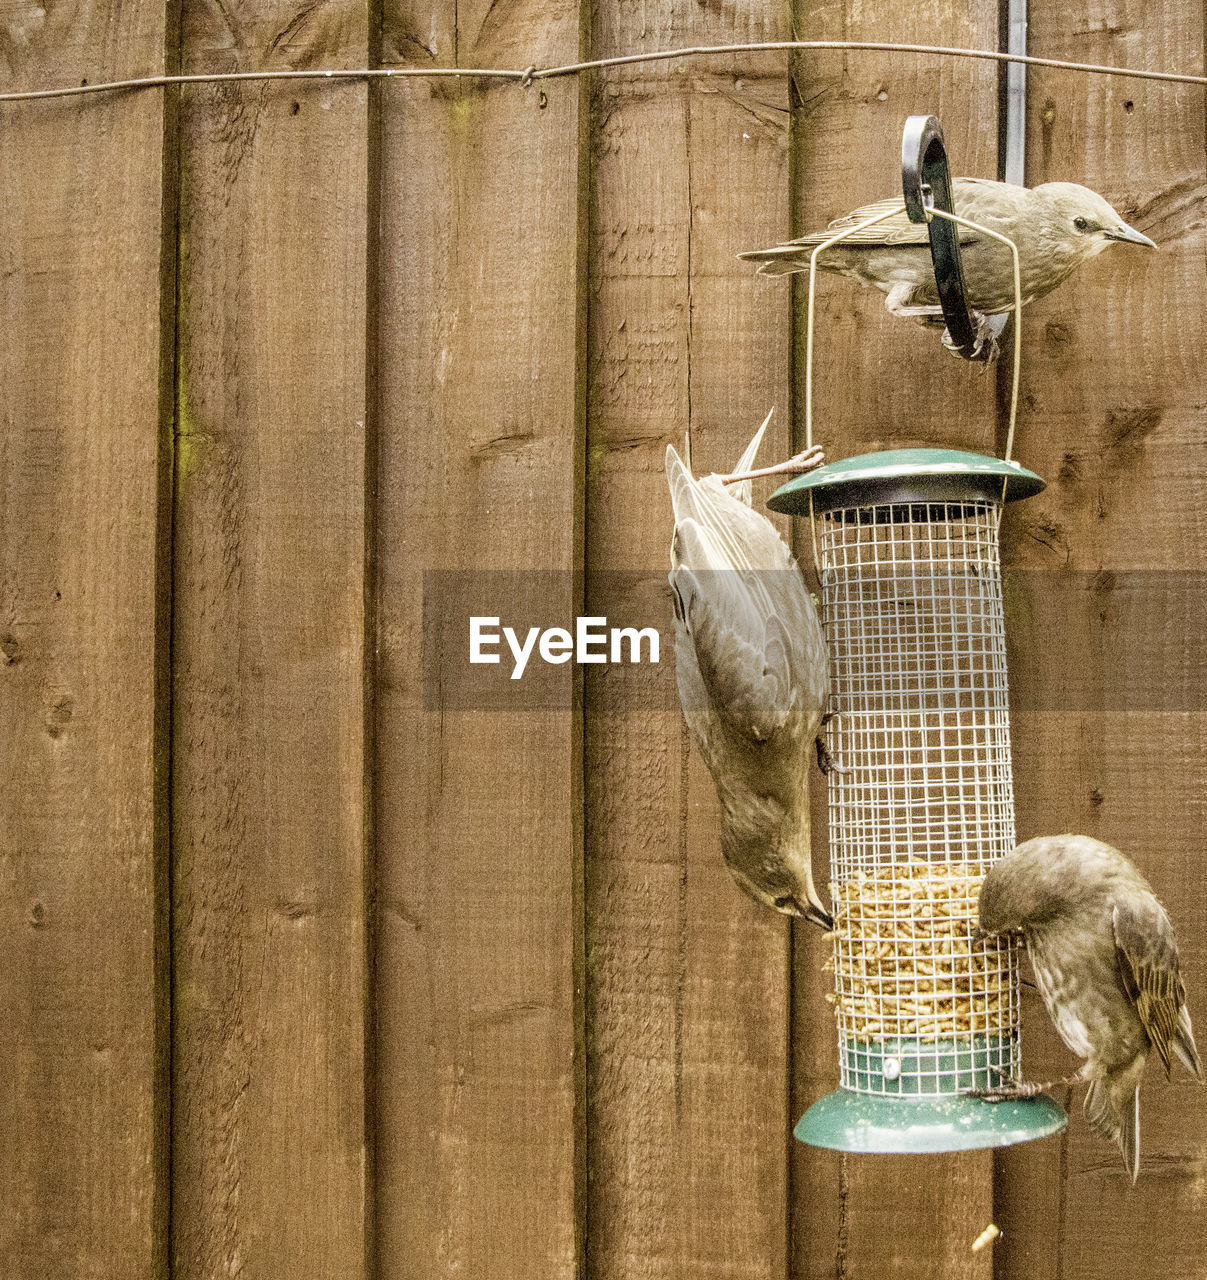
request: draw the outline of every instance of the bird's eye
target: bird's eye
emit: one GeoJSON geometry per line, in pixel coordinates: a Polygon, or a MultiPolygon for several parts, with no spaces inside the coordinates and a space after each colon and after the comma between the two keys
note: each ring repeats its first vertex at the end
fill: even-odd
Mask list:
{"type": "Polygon", "coordinates": [[[1089,226],[1088,220],[1085,217],[1079,216],[1074,219],[1074,225],[1076,229],[1083,232],[1087,230],[1089,226]]]}

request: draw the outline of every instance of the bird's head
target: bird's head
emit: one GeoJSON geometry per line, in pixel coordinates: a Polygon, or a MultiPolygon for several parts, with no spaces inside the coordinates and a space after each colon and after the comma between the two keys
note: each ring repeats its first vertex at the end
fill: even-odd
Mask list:
{"type": "Polygon", "coordinates": [[[978,906],[979,935],[994,935],[1024,929],[1058,914],[1063,907],[1066,886],[1061,877],[1061,867],[1054,865],[1039,841],[1032,841],[1017,848],[990,868],[981,887],[978,906]]]}
{"type": "Polygon", "coordinates": [[[1114,849],[1092,838],[1072,834],[1036,837],[1021,844],[990,867],[980,890],[978,913],[981,933],[992,934],[1042,927],[1070,913],[1085,909],[1106,910],[1120,878],[1129,883],[1144,883],[1138,872],[1114,849]]]}
{"type": "MultiPolygon", "coordinates": [[[[727,865],[736,882],[755,900],[781,913],[806,919],[826,929],[833,929],[833,917],[817,900],[809,879],[798,865],[786,860],[759,858],[757,863],[744,859],[743,852],[726,843],[723,832],[723,849],[727,865]]],[[[764,843],[760,853],[766,853],[764,843]]]]}
{"type": "Polygon", "coordinates": [[[1154,248],[1158,247],[1151,239],[1128,225],[1113,207],[1101,196],[1088,188],[1074,183],[1051,182],[1035,189],[1048,197],[1059,236],[1079,258],[1092,257],[1116,241],[1154,248]]]}

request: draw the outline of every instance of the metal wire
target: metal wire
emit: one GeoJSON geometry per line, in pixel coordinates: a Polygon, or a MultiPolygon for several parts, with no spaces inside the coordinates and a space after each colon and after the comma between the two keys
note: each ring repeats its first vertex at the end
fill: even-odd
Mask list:
{"type": "Polygon", "coordinates": [[[904,208],[903,202],[900,208],[894,208],[882,214],[859,222],[837,233],[816,246],[810,256],[806,318],[805,412],[805,437],[806,449],[813,445],[812,426],[813,341],[814,329],[816,269],[817,259],[822,252],[862,230],[897,216],[904,208]]]}
{"type": "MultiPolygon", "coordinates": [[[[900,207],[845,228],[816,246],[810,256],[806,316],[805,409],[805,437],[806,449],[813,445],[812,414],[813,363],[817,261],[821,253],[860,231],[896,216],[904,209],[904,201],[900,207]]],[[[1017,413],[1021,364],[1021,327],[1020,320],[1022,304],[1020,260],[1016,245],[1010,238],[983,225],[941,209],[931,208],[927,212],[968,228],[979,231],[1008,246],[1012,256],[1014,295],[1014,356],[1011,399],[1005,456],[1006,461],[1011,461],[1017,413]]]]}
{"type": "Polygon", "coordinates": [[[997,502],[973,500],[849,508],[825,513],[820,521],[824,627],[832,664],[831,745],[845,769],[828,780],[832,891],[835,909],[835,1002],[843,1086],[866,1092],[948,1095],[1019,1072],[1018,949],[1008,941],[972,941],[979,883],[991,864],[1015,845],[997,502]]]}
{"type": "Polygon", "coordinates": [[[81,96],[98,93],[180,85],[248,81],[296,80],[368,80],[398,78],[455,77],[518,81],[527,86],[539,79],[550,79],[614,67],[669,60],[733,54],[799,50],[889,52],[976,59],[1182,84],[1207,85],[1207,76],[1084,63],[1011,52],[888,41],[796,40],[685,47],[597,59],[546,68],[483,68],[403,67],[344,69],[317,69],[159,75],[43,89],[0,93],[0,102],[16,102],[81,96]]]}

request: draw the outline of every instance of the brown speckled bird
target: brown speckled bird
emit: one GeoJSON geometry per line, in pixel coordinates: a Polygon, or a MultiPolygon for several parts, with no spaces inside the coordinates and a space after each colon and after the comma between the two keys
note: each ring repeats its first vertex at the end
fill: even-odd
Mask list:
{"type": "MultiPolygon", "coordinates": [[[[1128,225],[1103,197],[1081,185],[1063,182],[1045,183],[1033,189],[981,178],[955,178],[953,185],[954,212],[1011,238],[1019,251],[1022,300],[1025,305],[1057,288],[1080,264],[1119,241],[1156,248],[1152,240],[1128,225]]],[[[941,315],[929,247],[928,226],[909,221],[902,206],[898,215],[859,232],[818,256],[818,269],[843,275],[884,291],[889,313],[929,321],[941,315]]],[[[1012,258],[1008,247],[974,229],[958,228],[968,305],[985,316],[1014,310],[1012,258]]],[[[812,249],[835,233],[902,205],[899,197],[870,204],[832,222],[827,229],[772,248],[741,253],[738,258],[760,262],[759,274],[776,275],[808,270],[812,249]]]]}
{"type": "MultiPolygon", "coordinates": [[[[793,557],[771,522],[752,509],[749,479],[727,489],[724,476],[694,478],[673,447],[667,449],[666,469],[675,517],[671,554],[677,681],[682,709],[694,741],[714,779],[723,814],[721,844],[725,862],[738,884],[757,900],[780,911],[805,918],[828,929],[833,920],[817,894],[812,874],[808,768],[829,696],[828,659],[817,611],[793,557]]],[[[765,422],[737,465],[735,475],[749,472],[766,426],[765,422]]]]}
{"type": "MultiPolygon", "coordinates": [[[[1173,925],[1147,881],[1121,851],[1094,839],[1076,834],[1030,839],[994,865],[985,878],[979,899],[980,929],[988,935],[1018,929],[1024,933],[1041,996],[1063,1041],[1086,1061],[1080,1071],[1065,1083],[1089,1083],[1084,1105],[1092,1131],[1118,1143],[1134,1184],[1139,1168],[1139,1085],[1150,1049],[1156,1049],[1168,1076],[1175,1057],[1200,1081],[1204,1078],[1187,1008],[1173,925]]],[[[1006,1082],[999,1088],[979,1092],[993,1100],[1030,1095],[1048,1086],[1006,1082]]]]}

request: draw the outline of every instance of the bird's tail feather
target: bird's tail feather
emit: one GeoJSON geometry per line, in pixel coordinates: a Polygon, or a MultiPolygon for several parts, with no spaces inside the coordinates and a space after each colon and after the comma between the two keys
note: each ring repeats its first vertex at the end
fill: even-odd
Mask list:
{"type": "MultiPolygon", "coordinates": [[[[761,257],[757,254],[741,254],[740,257],[761,262],[756,274],[772,277],[808,271],[808,256],[802,256],[799,250],[793,250],[794,256],[761,257]]],[[[764,252],[771,255],[777,251],[770,250],[764,252]]]]}
{"type": "Polygon", "coordinates": [[[1139,1084],[1098,1079],[1091,1082],[1085,1097],[1084,1110],[1091,1129],[1097,1136],[1117,1142],[1122,1152],[1126,1168],[1134,1185],[1138,1176],[1140,1143],[1139,1124],[1139,1084]]]}
{"type": "Polygon", "coordinates": [[[727,493],[714,494],[706,482],[696,481],[686,469],[672,448],[668,447],[666,468],[672,501],[676,534],[672,543],[673,568],[682,563],[692,568],[713,570],[750,568],[749,558],[733,531],[732,524],[718,508],[718,504],[728,501],[727,493]],[[689,527],[694,530],[694,536],[688,541],[680,536],[689,527]]]}
{"type": "MultiPolygon", "coordinates": [[[[735,465],[733,474],[743,474],[753,469],[756,456],[766,431],[774,415],[773,407],[735,465]]],[[[748,506],[752,506],[752,482],[746,479],[728,487],[730,494],[742,501],[748,506]]]]}
{"type": "Polygon", "coordinates": [[[1172,1042],[1174,1053],[1189,1072],[1202,1082],[1204,1078],[1202,1066],[1193,1035],[1189,1013],[1184,1004],[1179,1011],[1178,1024],[1172,1042]]]}
{"type": "Polygon", "coordinates": [[[774,277],[808,271],[808,260],[797,257],[793,259],[783,259],[764,262],[758,269],[756,273],[769,277],[774,277]]]}

